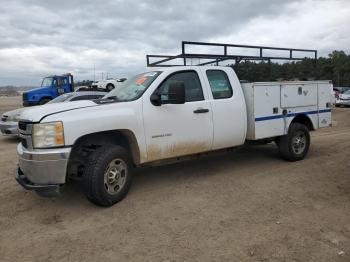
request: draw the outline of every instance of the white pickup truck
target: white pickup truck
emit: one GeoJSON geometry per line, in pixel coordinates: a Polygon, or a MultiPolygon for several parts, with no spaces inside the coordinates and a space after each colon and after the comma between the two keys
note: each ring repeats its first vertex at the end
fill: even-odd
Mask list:
{"type": "Polygon", "coordinates": [[[309,131],[331,126],[331,94],[332,84],[328,81],[246,83],[241,85],[233,69],[229,67],[211,66],[184,66],[182,67],[170,67],[155,71],[140,74],[130,79],[121,87],[110,92],[104,99],[98,100],[46,105],[24,111],[19,122],[19,130],[22,141],[18,146],[19,166],[15,178],[24,188],[37,191],[41,195],[57,194],[61,186],[71,179],[77,178],[81,180],[87,198],[94,203],[103,206],[110,206],[124,198],[130,188],[134,167],[167,159],[181,159],[181,157],[243,145],[246,141],[275,142],[283,158],[290,161],[302,160],[308,152],[310,141],[309,131]]]}

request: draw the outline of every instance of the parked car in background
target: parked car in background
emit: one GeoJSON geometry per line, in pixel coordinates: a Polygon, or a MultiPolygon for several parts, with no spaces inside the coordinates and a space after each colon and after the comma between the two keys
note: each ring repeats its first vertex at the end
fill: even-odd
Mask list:
{"type": "Polygon", "coordinates": [[[93,89],[89,86],[76,86],[75,88],[75,92],[77,92],[80,91],[78,92],[85,91],[90,91],[93,89]]]}
{"type": "MultiPolygon", "coordinates": [[[[12,135],[17,136],[18,134],[17,128],[19,119],[22,112],[28,108],[20,108],[15,110],[14,110],[4,113],[1,118],[0,125],[0,130],[2,134],[8,135],[12,135]]],[[[88,100],[99,99],[105,96],[107,94],[104,92],[93,91],[89,91],[87,92],[73,92],[64,94],[48,102],[48,104],[53,104],[55,103],[66,102],[84,100],[88,100]]]]}
{"type": "Polygon", "coordinates": [[[119,86],[124,82],[125,82],[126,78],[113,79],[111,78],[109,79],[103,80],[94,82],[92,83],[91,88],[95,90],[103,90],[110,91],[119,86]]]}
{"type": "Polygon", "coordinates": [[[348,90],[350,90],[350,87],[333,87],[333,89],[335,96],[336,100],[338,98],[340,94],[348,90]]]}
{"type": "Polygon", "coordinates": [[[342,93],[340,93],[336,99],[335,104],[335,106],[350,106],[350,89],[347,90],[342,93]]]}

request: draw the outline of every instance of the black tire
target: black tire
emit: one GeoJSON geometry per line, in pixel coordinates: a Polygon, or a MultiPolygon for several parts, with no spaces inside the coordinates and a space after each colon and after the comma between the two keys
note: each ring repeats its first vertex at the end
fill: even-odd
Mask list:
{"type": "Polygon", "coordinates": [[[39,101],[39,105],[43,105],[49,102],[50,101],[52,100],[49,98],[43,98],[39,101]]]}
{"type": "Polygon", "coordinates": [[[107,91],[110,91],[114,89],[115,88],[113,84],[108,84],[106,87],[107,91]]]}
{"type": "MultiPolygon", "coordinates": [[[[111,206],[122,200],[127,194],[132,182],[132,161],[126,149],[120,146],[102,146],[102,147],[93,152],[90,156],[87,164],[84,170],[83,181],[82,179],[84,193],[89,200],[96,205],[105,206],[111,206]],[[106,174],[114,160],[118,159],[119,163],[121,159],[126,165],[127,170],[124,174],[123,186],[119,186],[117,182],[116,186],[118,191],[113,194],[109,193],[107,187],[105,178],[106,174]]],[[[118,172],[118,177],[122,178],[122,173],[118,172]]]]}
{"type": "Polygon", "coordinates": [[[279,150],[280,154],[285,160],[292,161],[298,161],[304,159],[308,152],[310,144],[310,136],[308,128],[304,125],[299,123],[292,123],[289,128],[288,134],[279,138],[277,143],[279,150]]]}

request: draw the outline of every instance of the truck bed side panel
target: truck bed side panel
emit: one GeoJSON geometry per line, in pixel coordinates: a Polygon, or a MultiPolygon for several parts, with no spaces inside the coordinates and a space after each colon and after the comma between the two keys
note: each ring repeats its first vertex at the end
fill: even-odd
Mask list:
{"type": "Polygon", "coordinates": [[[318,97],[317,96],[317,83],[308,83],[304,84],[282,84],[281,87],[281,107],[284,108],[292,108],[308,106],[316,106],[317,104],[318,97]]]}
{"type": "Polygon", "coordinates": [[[331,84],[327,81],[303,81],[298,82],[287,82],[253,83],[243,84],[242,87],[245,96],[247,107],[247,140],[255,140],[280,136],[287,134],[289,126],[295,117],[299,115],[304,115],[310,120],[314,129],[321,127],[328,127],[331,123],[331,111],[329,107],[331,100],[331,84]]]}
{"type": "Polygon", "coordinates": [[[273,118],[282,114],[282,110],[280,106],[280,86],[277,84],[273,85],[267,85],[256,87],[254,89],[254,113],[255,135],[255,139],[277,136],[284,132],[284,119],[280,118],[273,118]],[[256,121],[258,119],[261,121],[256,121]]]}
{"type": "Polygon", "coordinates": [[[327,127],[331,126],[331,113],[327,104],[332,102],[331,88],[330,84],[325,84],[321,83],[323,84],[318,84],[318,106],[320,114],[319,117],[318,122],[319,120],[318,124],[320,128],[327,127]]]}

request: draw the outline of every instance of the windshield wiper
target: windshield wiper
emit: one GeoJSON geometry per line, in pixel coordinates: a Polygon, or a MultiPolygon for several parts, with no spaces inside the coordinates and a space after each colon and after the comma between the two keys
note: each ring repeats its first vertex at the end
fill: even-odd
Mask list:
{"type": "Polygon", "coordinates": [[[117,102],[118,98],[117,96],[110,96],[105,99],[107,99],[116,100],[117,102]]]}

